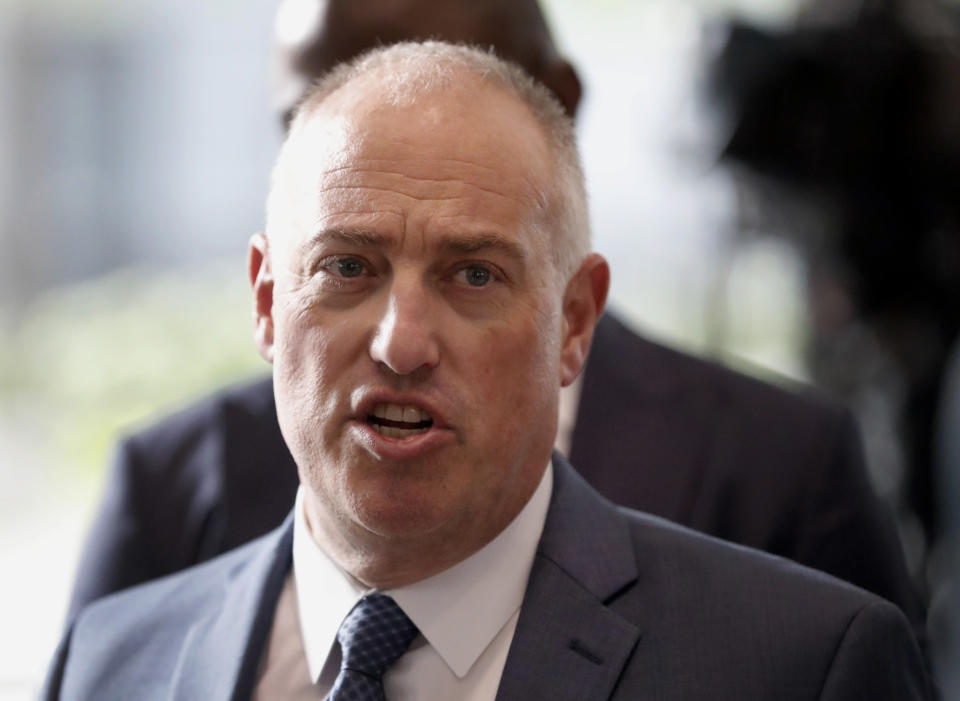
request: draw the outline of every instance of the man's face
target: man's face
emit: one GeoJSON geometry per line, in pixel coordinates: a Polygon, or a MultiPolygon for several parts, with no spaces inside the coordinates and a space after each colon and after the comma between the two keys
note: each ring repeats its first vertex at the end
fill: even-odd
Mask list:
{"type": "Polygon", "coordinates": [[[524,106],[498,89],[478,84],[471,89],[419,98],[414,106],[399,107],[382,104],[374,80],[363,79],[331,96],[295,139],[296,153],[286,170],[283,211],[262,243],[273,284],[268,324],[273,337],[261,337],[261,350],[272,360],[279,421],[307,489],[308,512],[322,530],[392,538],[485,543],[516,515],[541,478],[554,439],[565,327],[562,311],[564,286],[553,266],[542,201],[554,170],[545,137],[524,106]]]}

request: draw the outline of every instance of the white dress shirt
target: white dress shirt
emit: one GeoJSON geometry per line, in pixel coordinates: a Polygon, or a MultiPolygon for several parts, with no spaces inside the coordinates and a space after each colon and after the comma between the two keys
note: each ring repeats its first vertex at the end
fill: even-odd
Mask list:
{"type": "MultiPolygon", "coordinates": [[[[549,504],[552,487],[552,465],[548,464],[538,488],[519,514],[495,539],[465,560],[444,571],[414,584],[381,592],[391,596],[421,631],[409,649],[384,675],[384,688],[389,701],[425,700],[492,701],[496,695],[549,504]]],[[[291,669],[304,659],[318,699],[326,696],[339,671],[341,653],[335,637],[341,623],[359,599],[375,590],[366,588],[332,561],[311,537],[304,517],[302,487],[295,502],[292,579],[284,590],[266,650],[256,697],[279,699],[302,698],[304,679],[278,671],[291,669]],[[294,609],[299,617],[299,631],[291,631],[288,623],[294,609]],[[282,634],[288,639],[286,645],[275,639],[282,634]],[[277,682],[291,676],[289,686],[277,682]],[[302,654],[296,639],[302,639],[302,654]]]]}

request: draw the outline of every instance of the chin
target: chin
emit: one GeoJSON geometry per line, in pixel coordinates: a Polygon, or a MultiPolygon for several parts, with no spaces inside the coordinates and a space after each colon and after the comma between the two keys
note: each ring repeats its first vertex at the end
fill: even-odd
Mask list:
{"type": "Polygon", "coordinates": [[[362,490],[354,492],[353,506],[354,518],[369,531],[388,538],[401,538],[427,535],[442,529],[452,516],[451,509],[444,508],[445,496],[449,499],[449,493],[445,489],[427,488],[422,484],[396,484],[396,480],[389,480],[387,484],[366,484],[362,490]]]}
{"type": "Polygon", "coordinates": [[[354,515],[357,521],[368,531],[384,538],[395,539],[422,538],[443,529],[447,519],[435,509],[429,507],[416,508],[406,504],[378,505],[364,504],[359,506],[354,515]]]}

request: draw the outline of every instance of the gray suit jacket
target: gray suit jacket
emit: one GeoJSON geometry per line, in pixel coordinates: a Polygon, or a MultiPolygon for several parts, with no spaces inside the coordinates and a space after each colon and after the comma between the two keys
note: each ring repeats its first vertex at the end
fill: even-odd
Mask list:
{"type": "MultiPolygon", "coordinates": [[[[616,699],[885,700],[928,699],[928,684],[917,647],[903,614],[894,606],[862,590],[794,563],[699,534],[655,517],[616,507],[595,493],[563,460],[555,456],[555,482],[550,508],[497,697],[498,701],[616,699]]],[[[192,699],[241,699],[250,697],[280,589],[291,562],[292,525],[290,517],[281,528],[248,545],[190,570],[102,599],[82,610],[59,648],[47,681],[45,699],[192,699]]]]}

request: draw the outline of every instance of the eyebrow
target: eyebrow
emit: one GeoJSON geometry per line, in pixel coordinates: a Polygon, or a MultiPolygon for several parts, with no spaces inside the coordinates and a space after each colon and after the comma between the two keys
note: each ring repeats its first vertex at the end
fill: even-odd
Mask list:
{"type": "MultiPolygon", "coordinates": [[[[487,232],[449,234],[441,236],[436,248],[449,254],[468,255],[490,250],[499,251],[508,256],[521,262],[526,260],[527,255],[521,246],[497,233],[487,232]]],[[[352,247],[361,248],[392,247],[395,243],[391,237],[364,229],[338,229],[323,229],[313,235],[307,243],[308,247],[314,247],[322,243],[333,242],[352,247]]]]}
{"type": "Polygon", "coordinates": [[[519,261],[524,261],[527,257],[525,251],[516,243],[498,234],[486,232],[481,233],[449,235],[441,237],[439,248],[450,253],[462,255],[467,255],[489,250],[499,251],[504,254],[519,261]]]}

